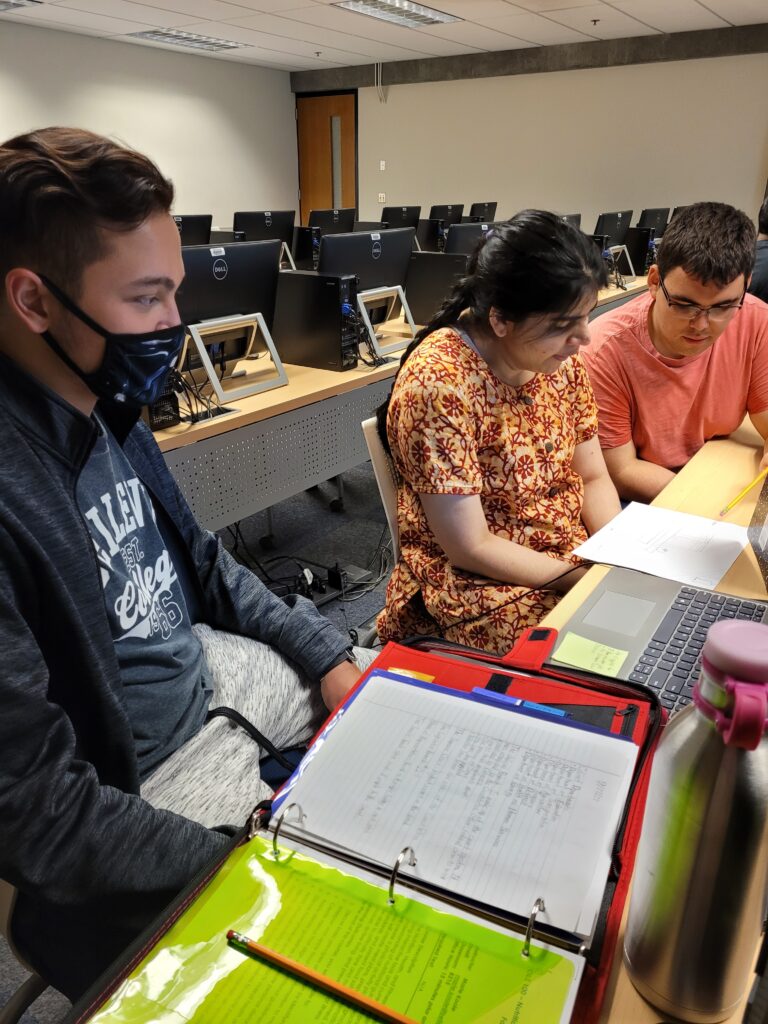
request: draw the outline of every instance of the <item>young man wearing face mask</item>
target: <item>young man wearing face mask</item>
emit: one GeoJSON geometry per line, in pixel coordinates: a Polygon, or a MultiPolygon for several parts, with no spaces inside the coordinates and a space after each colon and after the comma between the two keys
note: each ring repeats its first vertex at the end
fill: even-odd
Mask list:
{"type": "MultiPolygon", "coordinates": [[[[755,257],[755,230],[747,215],[725,204],[706,202],[687,206],[669,223],[658,250],[658,263],[648,270],[649,292],[596,319],[591,326],[592,341],[584,356],[597,402],[600,442],[608,469],[622,499],[651,501],[707,440],[733,432],[747,413],[763,439],[768,438],[768,306],[746,293],[755,257]]],[[[768,464],[768,454],[762,455],[761,468],[768,464]]]]}
{"type": "Polygon", "coordinates": [[[178,231],[169,213],[174,189],[146,157],[82,130],[53,128],[14,138],[0,147],[0,660],[0,877],[19,891],[11,928],[20,950],[46,980],[74,999],[229,839],[216,825],[241,824],[252,807],[271,792],[259,779],[260,747],[250,733],[221,716],[205,722],[212,707],[232,707],[279,748],[302,743],[360,675],[346,639],[303,598],[278,600],[195,521],[138,411],[158,395],[185,336],[174,297],[183,275],[178,231]]]}

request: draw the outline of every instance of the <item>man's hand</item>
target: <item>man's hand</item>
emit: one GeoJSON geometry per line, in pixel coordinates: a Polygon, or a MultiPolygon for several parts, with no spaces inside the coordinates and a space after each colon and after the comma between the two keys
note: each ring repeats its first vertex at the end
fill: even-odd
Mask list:
{"type": "Polygon", "coordinates": [[[329,711],[333,711],[360,677],[361,671],[358,666],[349,661],[345,661],[330,670],[321,680],[321,694],[324,702],[329,711]]]}

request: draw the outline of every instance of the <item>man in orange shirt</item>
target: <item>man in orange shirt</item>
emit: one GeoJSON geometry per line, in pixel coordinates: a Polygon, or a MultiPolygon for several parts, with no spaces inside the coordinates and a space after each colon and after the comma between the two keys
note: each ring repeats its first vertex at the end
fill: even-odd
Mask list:
{"type": "MultiPolygon", "coordinates": [[[[725,204],[706,202],[686,207],[671,222],[658,249],[658,263],[648,270],[648,292],[595,320],[591,325],[591,345],[583,352],[598,406],[600,440],[608,470],[622,498],[650,502],[708,439],[730,434],[747,414],[764,440],[768,438],[768,306],[746,292],[755,259],[755,229],[747,215],[725,204]]],[[[768,466],[768,446],[759,467],[768,466]]]]}

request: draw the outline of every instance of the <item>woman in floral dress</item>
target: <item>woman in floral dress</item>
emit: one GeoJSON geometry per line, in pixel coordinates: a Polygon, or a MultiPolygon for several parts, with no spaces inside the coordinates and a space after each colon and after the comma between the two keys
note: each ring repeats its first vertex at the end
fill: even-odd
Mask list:
{"type": "Polygon", "coordinates": [[[619,512],[619,501],[598,445],[596,403],[578,350],[589,341],[587,320],[607,276],[600,253],[592,240],[551,213],[528,210],[495,228],[470,259],[468,270],[431,322],[421,330],[403,357],[386,414],[386,432],[398,475],[398,523],[401,554],[388,585],[386,605],[377,622],[380,637],[392,640],[423,632],[500,654],[509,650],[525,628],[538,623],[585,571],[572,550],[619,512]]]}

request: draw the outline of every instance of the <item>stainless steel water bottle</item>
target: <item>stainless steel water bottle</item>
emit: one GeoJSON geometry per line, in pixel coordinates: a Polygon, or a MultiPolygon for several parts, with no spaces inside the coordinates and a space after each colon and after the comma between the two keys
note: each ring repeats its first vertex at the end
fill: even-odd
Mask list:
{"type": "Polygon", "coordinates": [[[631,980],[642,996],[665,1013],[698,1024],[720,1021],[733,1013],[747,987],[764,916],[768,862],[768,740],[764,739],[768,701],[768,626],[748,621],[724,620],[712,625],[703,648],[701,674],[694,692],[694,703],[673,717],[665,729],[655,755],[633,882],[623,956],[631,980]]]}

